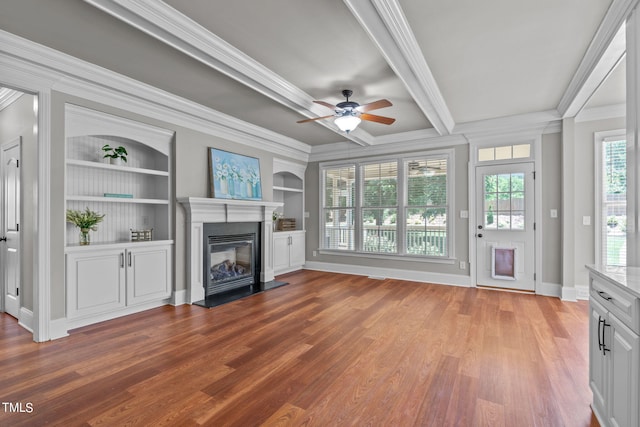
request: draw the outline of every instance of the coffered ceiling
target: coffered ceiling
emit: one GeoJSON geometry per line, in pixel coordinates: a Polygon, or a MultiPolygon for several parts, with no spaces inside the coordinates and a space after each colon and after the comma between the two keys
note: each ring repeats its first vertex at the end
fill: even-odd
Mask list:
{"type": "MultiPolygon", "coordinates": [[[[459,0],[453,1],[431,0],[243,0],[225,1],[183,0],[148,1],[138,0],[14,0],[0,2],[0,29],[95,64],[255,126],[315,147],[349,140],[358,145],[376,145],[462,133],[480,123],[541,116],[556,118],[578,113],[599,86],[623,56],[623,48],[604,56],[633,0],[459,0]],[[344,100],[339,91],[351,88],[354,100],[362,104],[385,98],[394,105],[373,113],[398,119],[390,126],[365,121],[350,135],[340,132],[330,119],[297,125],[298,120],[331,114],[330,110],[311,101],[320,100],[333,104],[344,100]]],[[[611,90],[597,98],[599,103],[624,103],[624,94],[611,90]]]]}

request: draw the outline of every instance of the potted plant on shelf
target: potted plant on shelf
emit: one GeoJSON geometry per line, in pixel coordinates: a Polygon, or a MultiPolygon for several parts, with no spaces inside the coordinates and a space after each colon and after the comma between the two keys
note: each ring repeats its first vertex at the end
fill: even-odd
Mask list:
{"type": "Polygon", "coordinates": [[[80,228],[80,236],[79,245],[89,245],[90,241],[89,230],[97,231],[97,224],[101,222],[105,215],[97,213],[86,207],[85,211],[67,209],[66,214],[66,221],[71,223],[80,228]]]}
{"type": "Polygon", "coordinates": [[[128,154],[126,148],[122,146],[112,147],[108,144],[106,144],[101,148],[104,153],[103,158],[109,158],[111,164],[117,165],[121,165],[127,162],[127,156],[128,154]]]}

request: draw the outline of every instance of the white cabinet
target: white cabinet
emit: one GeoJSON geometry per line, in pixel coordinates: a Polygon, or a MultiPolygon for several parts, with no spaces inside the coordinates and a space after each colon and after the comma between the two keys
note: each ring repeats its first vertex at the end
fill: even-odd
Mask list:
{"type": "Polygon", "coordinates": [[[273,236],[273,244],[274,270],[275,274],[281,274],[301,269],[305,262],[305,231],[301,230],[300,231],[282,232],[275,232],[273,236]]]}
{"type": "Polygon", "coordinates": [[[126,250],[127,264],[127,304],[131,305],[166,298],[170,296],[171,292],[171,284],[170,280],[171,274],[171,247],[167,245],[162,246],[142,247],[131,248],[126,250]]]}
{"type": "Polygon", "coordinates": [[[616,281],[609,281],[592,273],[590,280],[590,299],[589,380],[593,395],[593,410],[602,426],[637,427],[640,423],[639,401],[640,397],[640,325],[638,321],[640,314],[640,298],[616,285],[616,281]]]}
{"type": "Polygon", "coordinates": [[[84,251],[80,253],[71,253],[66,256],[67,307],[67,318],[70,319],[95,315],[110,311],[114,311],[125,307],[126,302],[125,289],[126,273],[124,267],[124,251],[120,249],[107,249],[96,251],[84,251]]]}
{"type": "Polygon", "coordinates": [[[139,243],[131,243],[127,245],[99,245],[89,248],[81,248],[70,249],[66,256],[67,320],[82,319],[81,324],[87,324],[134,312],[130,308],[143,303],[163,300],[171,296],[171,244],[157,244],[147,245],[139,243]]]}

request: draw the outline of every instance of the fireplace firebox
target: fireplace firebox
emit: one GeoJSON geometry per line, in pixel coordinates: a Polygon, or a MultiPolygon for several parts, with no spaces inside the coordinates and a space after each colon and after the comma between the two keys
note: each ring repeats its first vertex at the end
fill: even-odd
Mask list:
{"type": "Polygon", "coordinates": [[[241,289],[248,289],[252,291],[259,291],[260,253],[260,223],[213,223],[204,225],[204,274],[205,300],[241,289]]]}

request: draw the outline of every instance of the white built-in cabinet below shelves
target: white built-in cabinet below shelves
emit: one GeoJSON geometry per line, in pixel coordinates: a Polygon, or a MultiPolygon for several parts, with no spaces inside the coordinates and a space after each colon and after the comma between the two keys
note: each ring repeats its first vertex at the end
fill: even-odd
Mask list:
{"type": "Polygon", "coordinates": [[[277,210],[282,218],[294,218],[296,222],[296,230],[280,231],[276,230],[273,237],[274,269],[275,274],[282,274],[302,268],[306,260],[305,253],[305,223],[304,194],[304,177],[306,166],[299,164],[275,158],[273,164],[273,202],[283,202],[282,207],[277,210]]]}
{"type": "Polygon", "coordinates": [[[97,226],[97,231],[90,231],[91,245],[78,246],[79,229],[71,224],[66,223],[66,263],[67,319],[73,327],[104,320],[166,303],[172,292],[172,267],[173,261],[171,156],[174,132],[153,126],[67,103],[65,107],[65,208],[76,210],[90,209],[106,216],[97,226]],[[103,156],[101,148],[106,144],[125,147],[128,153],[127,162],[121,165],[110,164],[103,156]],[[131,230],[145,230],[152,229],[152,242],[131,242],[131,230]]]}

